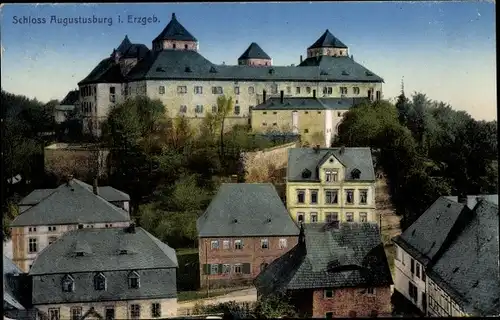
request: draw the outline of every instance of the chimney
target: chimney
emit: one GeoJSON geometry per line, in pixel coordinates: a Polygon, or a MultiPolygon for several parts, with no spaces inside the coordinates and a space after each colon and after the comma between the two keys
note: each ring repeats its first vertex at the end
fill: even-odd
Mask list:
{"type": "Polygon", "coordinates": [[[303,61],[303,57],[304,56],[300,55],[300,63],[304,62],[303,61]]]}
{"type": "Polygon", "coordinates": [[[341,146],[340,149],[339,153],[342,155],[345,151],[345,146],[341,146]]]}
{"type": "Polygon", "coordinates": [[[135,225],[134,223],[130,223],[130,224],[127,230],[128,233],[135,234],[136,230],[135,229],[135,225]]]}
{"type": "Polygon", "coordinates": [[[267,102],[266,101],[266,90],[263,90],[263,103],[267,102]]]}
{"type": "Polygon", "coordinates": [[[280,92],[280,103],[283,104],[284,102],[284,92],[282,89],[280,92]]]}
{"type": "Polygon", "coordinates": [[[93,181],[93,192],[95,195],[99,195],[98,188],[98,179],[96,176],[93,181]]]}
{"type": "Polygon", "coordinates": [[[316,98],[316,90],[313,90],[313,98],[316,98]]]}

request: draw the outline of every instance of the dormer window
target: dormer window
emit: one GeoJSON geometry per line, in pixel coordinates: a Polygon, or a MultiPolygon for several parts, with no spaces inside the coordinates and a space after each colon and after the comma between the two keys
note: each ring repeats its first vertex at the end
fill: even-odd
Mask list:
{"type": "Polygon", "coordinates": [[[138,289],[140,286],[140,278],[137,272],[133,271],[129,274],[128,279],[128,285],[130,289],[138,289]]]}
{"type": "Polygon", "coordinates": [[[99,273],[94,276],[94,289],[98,291],[101,291],[106,290],[106,280],[105,276],[101,273],[99,273]]]}
{"type": "Polygon", "coordinates": [[[356,168],[351,171],[351,177],[353,180],[361,178],[360,177],[361,171],[358,169],[356,168]]]}
{"type": "Polygon", "coordinates": [[[74,279],[69,275],[65,275],[62,280],[62,291],[65,292],[73,292],[74,290],[74,279]]]}
{"type": "Polygon", "coordinates": [[[325,171],[325,178],[326,182],[334,182],[338,181],[338,170],[335,170],[329,169],[325,171]]]}
{"type": "Polygon", "coordinates": [[[311,178],[312,172],[308,169],[304,169],[302,172],[302,178],[307,179],[311,178]]]}

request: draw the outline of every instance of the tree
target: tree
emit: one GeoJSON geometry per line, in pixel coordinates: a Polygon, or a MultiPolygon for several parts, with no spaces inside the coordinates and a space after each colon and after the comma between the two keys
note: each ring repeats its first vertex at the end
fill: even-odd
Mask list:
{"type": "Polygon", "coordinates": [[[289,300],[286,296],[280,295],[270,295],[272,296],[262,297],[258,300],[255,310],[255,313],[258,318],[271,318],[292,317],[296,317],[297,315],[295,308],[290,304],[289,300]]]}
{"type": "Polygon", "coordinates": [[[218,97],[217,102],[216,123],[218,124],[220,132],[220,137],[219,141],[220,147],[220,155],[219,155],[222,164],[225,164],[225,158],[224,139],[225,121],[227,117],[232,111],[234,107],[234,103],[233,102],[232,97],[227,98],[227,97],[223,95],[218,97]]]}

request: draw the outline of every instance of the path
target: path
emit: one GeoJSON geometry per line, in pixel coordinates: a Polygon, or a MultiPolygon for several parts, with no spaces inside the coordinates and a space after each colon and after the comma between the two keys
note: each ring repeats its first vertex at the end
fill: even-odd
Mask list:
{"type": "Polygon", "coordinates": [[[255,302],[257,299],[256,288],[251,288],[249,289],[239,290],[223,295],[210,298],[180,302],[178,304],[178,314],[179,316],[188,314],[186,313],[195,307],[196,304],[202,303],[205,305],[216,304],[223,303],[231,301],[242,302],[255,302]]]}

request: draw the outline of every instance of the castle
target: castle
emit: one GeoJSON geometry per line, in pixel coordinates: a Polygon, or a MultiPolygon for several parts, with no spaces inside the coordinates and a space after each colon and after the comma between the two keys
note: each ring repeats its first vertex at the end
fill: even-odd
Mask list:
{"type": "Polygon", "coordinates": [[[133,44],[126,35],[119,47],[113,50],[110,56],[102,60],[83,80],[78,83],[80,95],[78,105],[83,115],[85,128],[99,135],[100,125],[112,107],[130,97],[145,95],[153,99],[160,99],[166,107],[169,117],[182,116],[194,121],[200,121],[208,113],[217,111],[216,98],[223,94],[232,97],[235,104],[233,112],[227,119],[230,124],[250,124],[251,111],[254,107],[263,103],[268,99],[283,96],[287,98],[299,97],[306,98],[357,98],[381,99],[382,95],[382,87],[383,79],[353,60],[347,46],[326,30],[320,38],[307,49],[307,58],[303,60],[301,55],[298,66],[274,66],[272,59],[257,43],[251,43],[247,50],[239,57],[237,65],[215,64],[203,57],[199,52],[199,41],[182,26],[173,12],[171,20],[163,30],[152,42],[152,50],[143,44],[133,44]]]}

